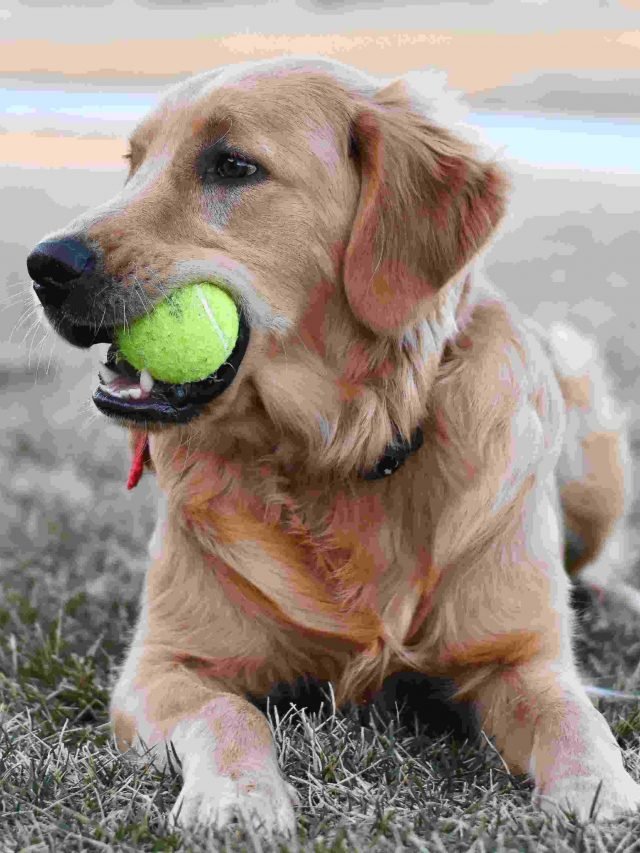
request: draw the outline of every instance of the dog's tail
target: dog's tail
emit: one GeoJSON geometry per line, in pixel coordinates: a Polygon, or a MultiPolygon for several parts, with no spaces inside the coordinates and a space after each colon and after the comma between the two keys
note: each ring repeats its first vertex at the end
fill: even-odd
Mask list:
{"type": "Polygon", "coordinates": [[[633,541],[628,516],[632,495],[633,471],[626,424],[626,415],[612,393],[612,383],[596,343],[568,323],[552,323],[545,340],[566,403],[567,425],[564,444],[558,467],[559,486],[565,524],[567,569],[572,574],[580,573],[580,579],[603,594],[622,599],[635,611],[640,613],[640,590],[626,582],[634,566],[639,544],[633,541]]]}

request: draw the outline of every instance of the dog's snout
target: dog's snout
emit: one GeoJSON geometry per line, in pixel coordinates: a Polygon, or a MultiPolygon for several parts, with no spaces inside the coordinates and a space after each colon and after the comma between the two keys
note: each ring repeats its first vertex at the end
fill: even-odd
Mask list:
{"type": "Polygon", "coordinates": [[[64,302],[77,279],[94,271],[96,264],[95,254],[86,244],[75,238],[68,238],[60,240],[42,242],[36,246],[27,259],[28,272],[34,283],[34,291],[44,306],[57,307],[64,302]]]}

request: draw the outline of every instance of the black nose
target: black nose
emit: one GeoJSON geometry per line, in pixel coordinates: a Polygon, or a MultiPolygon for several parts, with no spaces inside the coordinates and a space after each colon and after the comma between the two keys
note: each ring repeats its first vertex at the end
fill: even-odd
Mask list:
{"type": "Polygon", "coordinates": [[[34,283],[33,288],[44,306],[58,307],[64,302],[77,279],[92,272],[96,265],[96,256],[83,242],[73,238],[43,242],[37,245],[27,259],[28,272],[34,283]]]}

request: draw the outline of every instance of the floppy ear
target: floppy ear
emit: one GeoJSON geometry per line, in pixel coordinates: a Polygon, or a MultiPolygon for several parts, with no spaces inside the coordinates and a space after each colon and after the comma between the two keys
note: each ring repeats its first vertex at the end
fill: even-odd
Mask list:
{"type": "Polygon", "coordinates": [[[385,334],[397,332],[426,312],[429,300],[468,262],[487,240],[503,215],[507,185],[506,178],[496,165],[479,163],[471,146],[436,126],[410,108],[401,80],[377,93],[374,103],[365,105],[353,120],[352,131],[361,170],[360,199],[345,257],[344,280],[347,297],[355,316],[373,331],[385,334]]]}

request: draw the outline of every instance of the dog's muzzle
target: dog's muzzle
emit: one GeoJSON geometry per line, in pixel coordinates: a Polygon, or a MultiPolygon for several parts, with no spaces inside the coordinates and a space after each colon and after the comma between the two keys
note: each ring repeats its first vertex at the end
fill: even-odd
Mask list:
{"type": "Polygon", "coordinates": [[[116,326],[99,322],[86,324],[78,321],[78,317],[85,317],[96,310],[97,297],[108,288],[96,254],[87,244],[76,238],[40,242],[26,260],[36,295],[44,307],[45,316],[57,333],[74,346],[86,348],[99,343],[111,343],[106,361],[99,370],[100,383],[92,398],[96,406],[109,417],[128,422],[170,424],[184,424],[199,415],[206,404],[218,396],[233,382],[248,346],[250,330],[244,313],[239,309],[239,331],[234,349],[226,360],[214,373],[200,381],[181,384],[172,384],[153,379],[147,371],[138,371],[119,355],[115,344],[116,326]]]}
{"type": "Polygon", "coordinates": [[[97,321],[93,323],[85,321],[94,307],[96,294],[104,289],[104,281],[98,271],[98,260],[92,249],[85,243],[75,238],[66,238],[61,240],[45,241],[37,245],[27,258],[27,268],[33,283],[33,288],[44,309],[45,316],[57,332],[69,343],[80,348],[87,348],[96,343],[112,342],[114,328],[97,321]]]}

